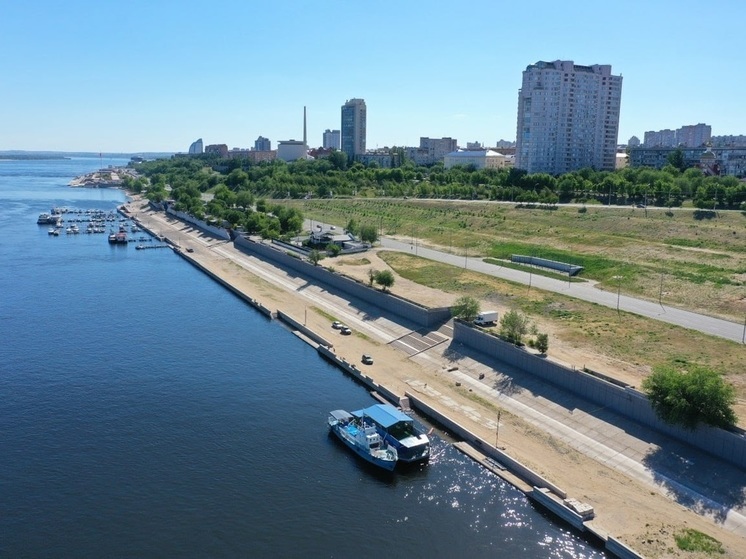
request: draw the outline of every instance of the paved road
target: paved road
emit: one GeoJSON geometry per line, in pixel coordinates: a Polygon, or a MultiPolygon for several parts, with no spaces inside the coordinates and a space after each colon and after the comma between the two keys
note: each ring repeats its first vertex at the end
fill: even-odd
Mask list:
{"type": "Polygon", "coordinates": [[[746,325],[732,322],[616,293],[601,290],[588,283],[572,283],[512,269],[485,263],[481,258],[456,255],[428,248],[415,244],[395,240],[384,236],[380,243],[384,248],[411,253],[424,258],[460,267],[549,291],[555,292],[612,308],[618,308],[622,311],[633,313],[740,343],[744,343],[744,335],[746,331],[746,325]]]}

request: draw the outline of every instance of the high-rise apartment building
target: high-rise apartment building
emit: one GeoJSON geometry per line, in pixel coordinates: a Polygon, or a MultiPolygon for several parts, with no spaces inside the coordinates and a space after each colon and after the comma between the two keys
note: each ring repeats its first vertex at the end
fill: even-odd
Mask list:
{"type": "Polygon", "coordinates": [[[350,161],[354,160],[356,154],[364,154],[366,150],[366,106],[363,99],[354,98],[347,101],[341,108],[341,148],[347,155],[350,161]]]}
{"type": "Polygon", "coordinates": [[[615,170],[621,94],[622,77],[611,75],[611,65],[580,66],[570,61],[557,61],[551,62],[540,61],[527,67],[523,73],[522,86],[519,92],[515,166],[531,173],[541,172],[559,174],[587,167],[603,170],[615,170]]]}
{"type": "Polygon", "coordinates": [[[686,147],[702,147],[711,141],[711,126],[701,123],[694,125],[686,125],[677,130],[677,139],[678,145],[686,147]]]}
{"type": "Polygon", "coordinates": [[[323,142],[322,144],[324,149],[335,149],[339,150],[341,147],[341,135],[340,130],[332,130],[326,129],[323,134],[323,142]]]}
{"type": "Polygon", "coordinates": [[[271,151],[271,141],[265,137],[259,136],[254,144],[254,151],[267,152],[271,151]]]}

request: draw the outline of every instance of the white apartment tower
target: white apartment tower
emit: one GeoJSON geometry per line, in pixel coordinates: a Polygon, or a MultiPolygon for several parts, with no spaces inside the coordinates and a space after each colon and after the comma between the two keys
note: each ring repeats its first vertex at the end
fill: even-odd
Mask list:
{"type": "Polygon", "coordinates": [[[339,150],[341,146],[341,135],[340,130],[334,130],[326,129],[323,134],[322,143],[324,149],[335,149],[339,150]]]}
{"type": "Polygon", "coordinates": [[[622,77],[611,75],[611,65],[579,66],[570,61],[557,61],[551,62],[540,61],[527,67],[523,73],[522,86],[519,92],[515,166],[531,173],[543,172],[557,175],[586,167],[600,170],[615,170],[621,95],[622,77]]]}

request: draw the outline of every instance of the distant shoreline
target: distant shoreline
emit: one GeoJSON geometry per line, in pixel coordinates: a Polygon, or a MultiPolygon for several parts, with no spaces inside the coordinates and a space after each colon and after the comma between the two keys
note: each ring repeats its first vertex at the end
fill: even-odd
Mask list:
{"type": "Polygon", "coordinates": [[[0,154],[0,160],[68,160],[72,158],[63,156],[50,155],[32,154],[0,154]]]}

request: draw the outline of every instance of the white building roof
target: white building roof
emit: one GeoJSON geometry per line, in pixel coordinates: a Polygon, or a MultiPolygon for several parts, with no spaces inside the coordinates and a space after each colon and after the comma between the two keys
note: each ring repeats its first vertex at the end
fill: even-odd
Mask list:
{"type": "Polygon", "coordinates": [[[471,157],[469,158],[478,157],[493,157],[497,156],[502,157],[506,156],[492,150],[458,150],[447,154],[448,157],[471,157]]]}

